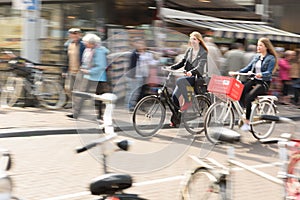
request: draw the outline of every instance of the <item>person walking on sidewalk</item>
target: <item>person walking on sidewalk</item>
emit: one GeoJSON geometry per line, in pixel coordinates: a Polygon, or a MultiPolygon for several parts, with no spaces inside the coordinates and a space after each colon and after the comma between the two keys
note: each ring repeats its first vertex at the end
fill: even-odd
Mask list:
{"type": "MultiPolygon", "coordinates": [[[[82,92],[88,92],[92,93],[101,94],[109,91],[109,87],[107,81],[106,69],[107,67],[107,55],[110,51],[105,47],[101,45],[101,39],[97,35],[93,34],[87,34],[82,39],[86,47],[83,54],[82,64],[80,70],[81,76],[77,76],[76,82],[75,83],[76,87],[75,88],[82,92]]],[[[82,106],[84,99],[80,97],[74,97],[73,104],[73,113],[66,116],[77,119],[81,112],[82,106]]],[[[100,119],[102,118],[102,103],[95,104],[98,105],[98,115],[97,118],[100,119]]]]}
{"type": "Polygon", "coordinates": [[[279,67],[279,77],[282,83],[282,91],[281,89],[282,95],[281,100],[280,102],[285,105],[289,105],[290,104],[290,100],[289,93],[291,80],[290,73],[291,67],[290,62],[293,58],[293,51],[289,50],[286,50],[284,54],[284,58],[281,58],[278,63],[279,67]]]}
{"type": "Polygon", "coordinates": [[[85,48],[85,46],[81,38],[81,30],[78,28],[72,28],[68,30],[69,38],[69,40],[64,44],[67,58],[67,62],[66,66],[63,70],[63,76],[65,79],[65,87],[68,98],[68,99],[71,103],[72,99],[72,93],[76,77],[78,72],[81,65],[83,53],[85,48]]]}

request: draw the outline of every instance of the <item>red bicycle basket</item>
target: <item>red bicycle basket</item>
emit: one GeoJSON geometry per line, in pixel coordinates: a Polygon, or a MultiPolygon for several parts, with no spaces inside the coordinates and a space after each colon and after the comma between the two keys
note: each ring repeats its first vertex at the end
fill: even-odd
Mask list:
{"type": "Polygon", "coordinates": [[[217,95],[227,95],[225,96],[235,101],[240,99],[244,86],[243,84],[234,78],[225,76],[212,75],[210,82],[209,80],[208,91],[210,92],[217,95]]]}

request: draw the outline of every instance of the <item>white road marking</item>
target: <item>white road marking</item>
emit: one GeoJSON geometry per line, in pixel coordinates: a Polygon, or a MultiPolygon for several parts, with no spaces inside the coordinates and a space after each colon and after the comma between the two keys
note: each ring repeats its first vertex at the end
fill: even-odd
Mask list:
{"type": "MultiPolygon", "coordinates": [[[[133,183],[133,186],[136,187],[148,185],[154,184],[167,182],[176,180],[180,180],[184,178],[184,176],[182,175],[180,176],[176,176],[159,179],[158,179],[147,181],[137,183],[133,183]]],[[[90,195],[92,194],[88,191],[82,191],[84,192],[79,192],[77,193],[64,195],[50,198],[44,199],[41,200],[64,200],[69,199],[73,197],[78,197],[83,196],[90,195]]],[[[254,165],[251,167],[256,168],[262,168],[278,166],[281,164],[278,162],[273,162],[275,163],[262,164],[258,165],[254,165]]],[[[236,171],[245,170],[239,167],[235,167],[232,169],[236,171]]]]}

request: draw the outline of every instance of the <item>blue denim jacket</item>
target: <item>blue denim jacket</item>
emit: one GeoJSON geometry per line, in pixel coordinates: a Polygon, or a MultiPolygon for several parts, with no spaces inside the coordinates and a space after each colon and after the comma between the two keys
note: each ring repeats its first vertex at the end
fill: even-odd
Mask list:
{"type": "MultiPolygon", "coordinates": [[[[268,53],[263,60],[261,69],[262,75],[262,80],[265,81],[271,81],[272,79],[272,73],[275,66],[275,57],[271,54],[268,53]]],[[[249,71],[253,71],[257,62],[260,58],[260,54],[257,54],[248,65],[240,70],[239,72],[243,73],[247,73],[249,71]]]]}

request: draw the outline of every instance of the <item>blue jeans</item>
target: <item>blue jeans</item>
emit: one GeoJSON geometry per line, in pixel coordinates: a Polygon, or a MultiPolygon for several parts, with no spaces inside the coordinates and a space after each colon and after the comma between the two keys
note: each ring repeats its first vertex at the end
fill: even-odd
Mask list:
{"type": "Polygon", "coordinates": [[[179,99],[180,95],[182,95],[184,99],[185,102],[190,102],[187,90],[187,87],[191,86],[194,87],[195,83],[195,77],[193,76],[191,77],[182,77],[178,78],[176,82],[176,86],[172,95],[172,98],[175,105],[178,109],[180,108],[179,99]]]}

